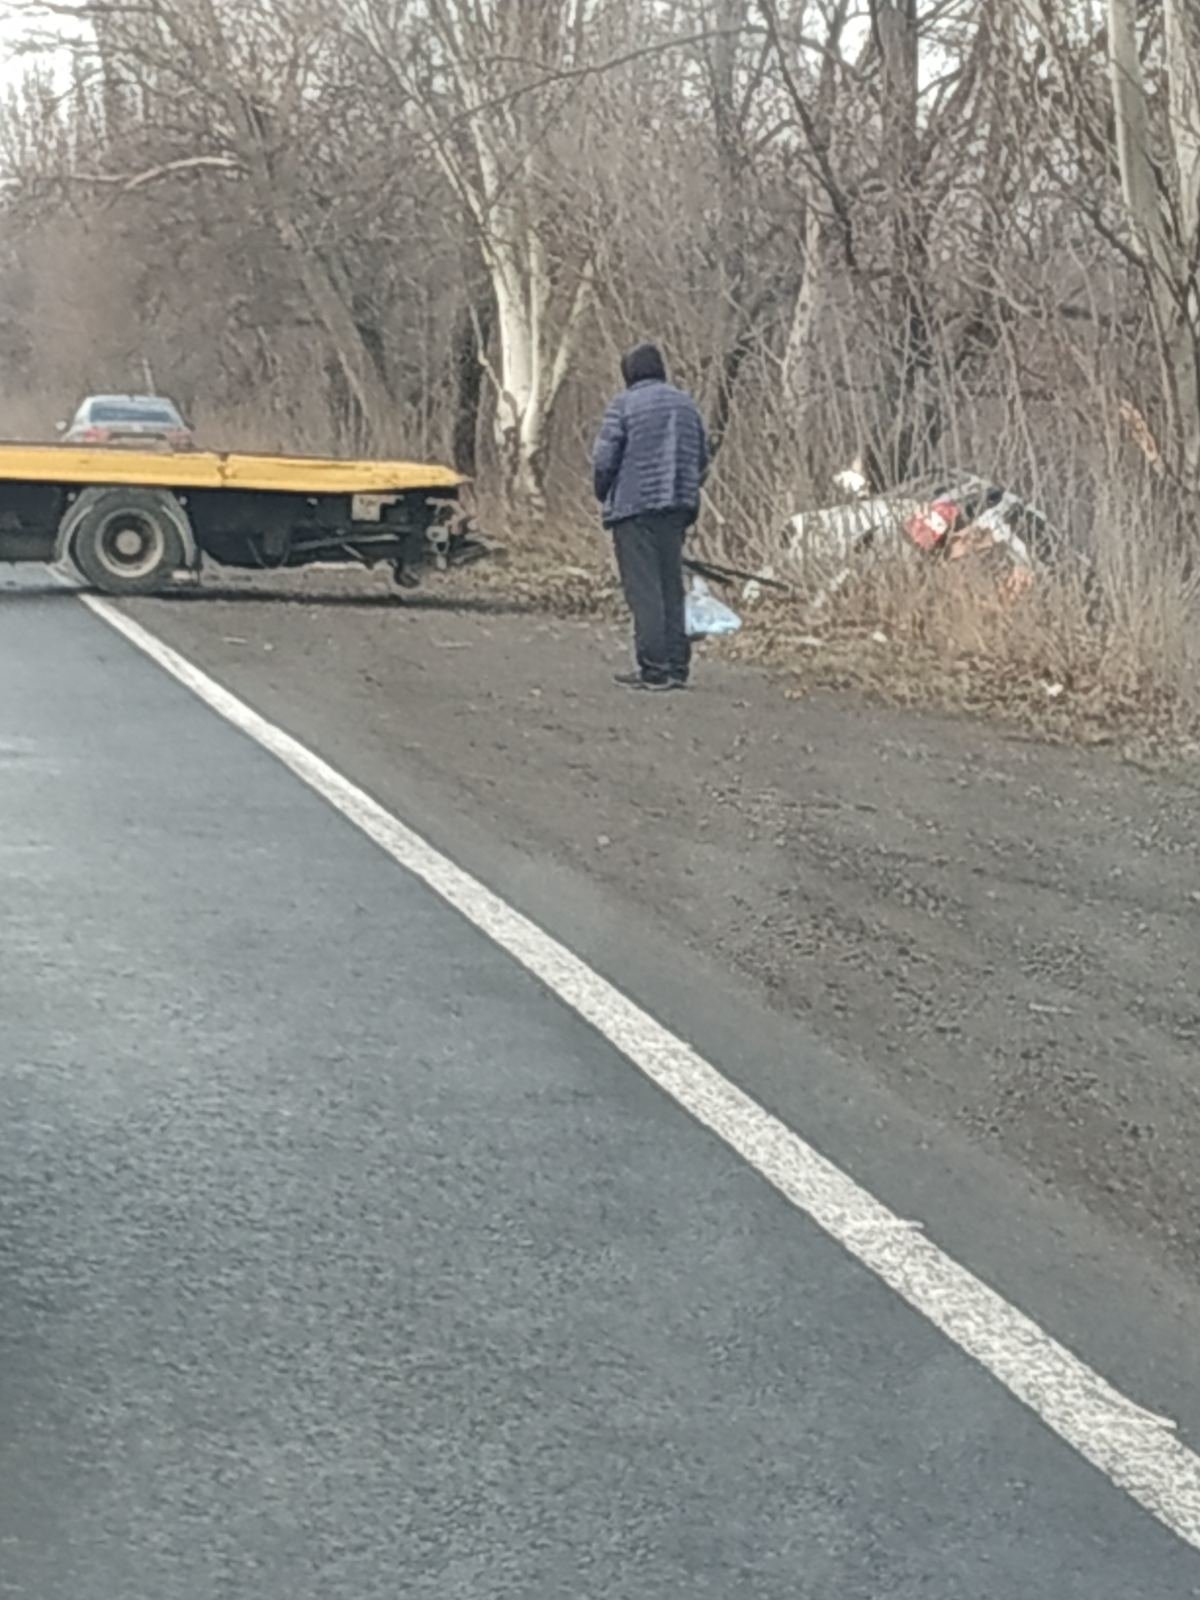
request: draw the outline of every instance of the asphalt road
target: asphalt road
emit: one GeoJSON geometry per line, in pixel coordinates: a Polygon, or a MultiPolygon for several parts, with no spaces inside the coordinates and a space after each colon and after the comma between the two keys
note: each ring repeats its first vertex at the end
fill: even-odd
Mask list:
{"type": "Polygon", "coordinates": [[[386,1596],[721,1600],[961,1600],[1165,1600],[1200,1594],[1200,1558],[1147,1516],[728,1152],[659,1095],[585,1025],[313,795],[66,596],[0,595],[0,1596],[50,1600],[366,1600],[386,1596]]]}

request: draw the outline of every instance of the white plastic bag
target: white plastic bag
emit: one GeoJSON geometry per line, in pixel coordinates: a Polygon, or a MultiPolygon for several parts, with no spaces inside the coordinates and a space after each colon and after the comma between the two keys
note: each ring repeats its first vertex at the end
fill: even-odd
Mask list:
{"type": "Polygon", "coordinates": [[[704,579],[697,576],[692,579],[686,599],[686,632],[691,639],[728,635],[738,632],[742,626],[742,620],[732,609],[713,595],[704,579]]]}

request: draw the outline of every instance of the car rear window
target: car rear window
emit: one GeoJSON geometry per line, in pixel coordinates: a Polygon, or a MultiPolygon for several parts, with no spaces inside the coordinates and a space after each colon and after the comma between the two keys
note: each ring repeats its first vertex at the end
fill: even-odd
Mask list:
{"type": "Polygon", "coordinates": [[[175,427],[181,426],[181,420],[175,412],[165,406],[100,403],[92,406],[90,410],[90,421],[99,424],[140,423],[167,425],[175,427]]]}

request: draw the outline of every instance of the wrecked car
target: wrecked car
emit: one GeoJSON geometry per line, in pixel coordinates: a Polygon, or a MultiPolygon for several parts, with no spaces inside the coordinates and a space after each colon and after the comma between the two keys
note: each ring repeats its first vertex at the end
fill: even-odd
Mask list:
{"type": "Polygon", "coordinates": [[[1006,558],[1012,587],[1028,586],[1039,567],[1052,565],[1058,540],[1047,518],[1018,495],[977,475],[951,470],[872,496],[861,473],[853,469],[837,475],[835,482],[847,497],[843,503],[797,514],[789,519],[784,530],[784,560],[792,568],[841,569],[842,581],[857,558],[867,555],[901,555],[906,549],[954,561],[995,551],[1006,558]]]}

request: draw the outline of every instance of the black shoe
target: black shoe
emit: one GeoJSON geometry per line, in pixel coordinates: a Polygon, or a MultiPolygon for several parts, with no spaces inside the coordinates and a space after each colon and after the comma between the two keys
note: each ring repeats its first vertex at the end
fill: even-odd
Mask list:
{"type": "Polygon", "coordinates": [[[648,677],[638,672],[629,672],[615,675],[613,682],[621,687],[650,692],[664,692],[674,687],[673,681],[665,677],[648,677]]]}
{"type": "Polygon", "coordinates": [[[672,675],[669,679],[669,687],[675,690],[686,690],[689,686],[689,682],[688,678],[676,675],[672,675]]]}

